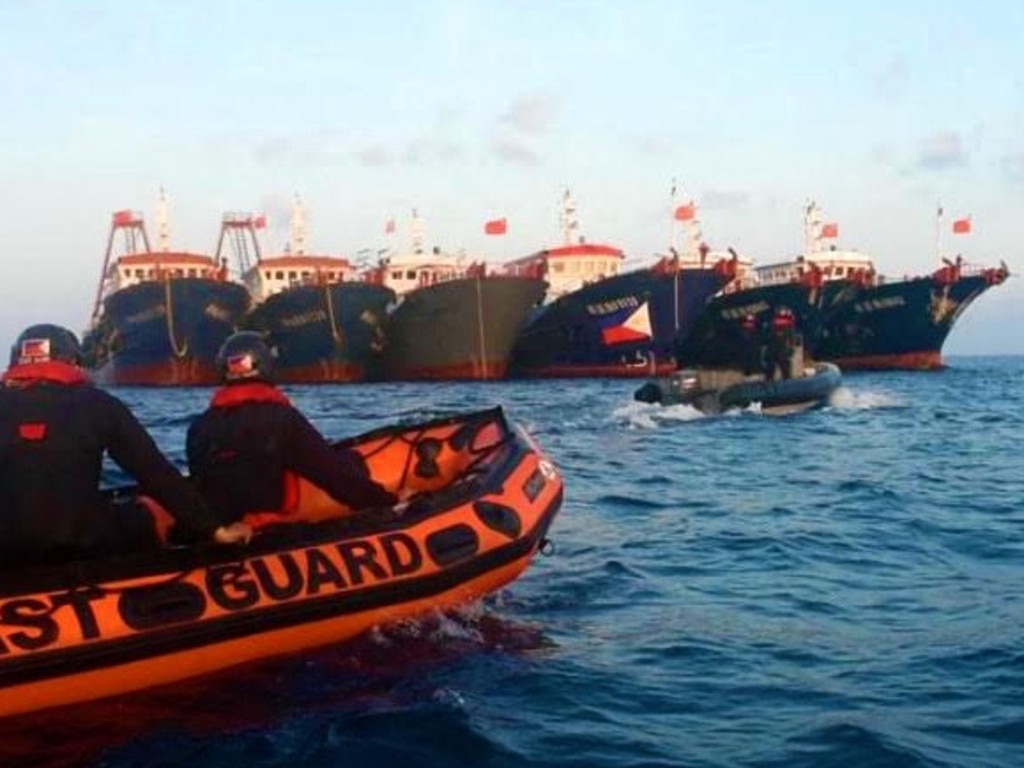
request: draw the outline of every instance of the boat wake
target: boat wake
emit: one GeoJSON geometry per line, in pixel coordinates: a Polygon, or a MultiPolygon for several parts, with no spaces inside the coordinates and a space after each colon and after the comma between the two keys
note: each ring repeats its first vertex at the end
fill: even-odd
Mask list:
{"type": "Polygon", "coordinates": [[[840,386],[831,396],[828,403],[831,407],[843,410],[865,410],[885,408],[896,408],[905,405],[898,398],[889,393],[881,391],[875,391],[853,390],[845,386],[840,386]]]}
{"type": "Polygon", "coordinates": [[[655,429],[661,424],[668,423],[687,422],[705,418],[707,415],[690,405],[680,404],[665,406],[658,404],[633,402],[613,410],[612,419],[633,429],[642,429],[646,430],[655,429]]]}

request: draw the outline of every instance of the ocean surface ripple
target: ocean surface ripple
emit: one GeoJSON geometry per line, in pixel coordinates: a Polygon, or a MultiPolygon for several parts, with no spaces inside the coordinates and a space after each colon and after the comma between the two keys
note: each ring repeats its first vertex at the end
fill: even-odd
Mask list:
{"type": "MultiPolygon", "coordinates": [[[[288,393],[325,433],[340,437],[420,415],[499,405],[528,428],[566,476],[566,503],[551,532],[555,550],[499,595],[457,612],[379,629],[355,642],[175,687],[0,725],[0,764],[15,766],[441,766],[741,766],[1004,767],[1024,765],[1024,358],[959,358],[941,374],[850,374],[826,410],[774,420],[753,409],[711,418],[690,409],[633,403],[636,382],[609,380],[289,388],[288,393]]],[[[120,390],[170,456],[181,465],[186,425],[206,404],[210,390],[136,390],[120,390]]]]}

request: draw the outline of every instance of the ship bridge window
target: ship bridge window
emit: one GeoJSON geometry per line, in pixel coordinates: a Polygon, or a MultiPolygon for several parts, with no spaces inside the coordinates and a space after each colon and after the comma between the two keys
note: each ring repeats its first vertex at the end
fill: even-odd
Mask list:
{"type": "Polygon", "coordinates": [[[554,273],[562,273],[566,270],[563,268],[565,267],[564,263],[560,261],[556,261],[551,263],[551,268],[554,273]]]}
{"type": "Polygon", "coordinates": [[[289,271],[288,274],[288,279],[291,280],[296,280],[297,278],[297,272],[295,271],[289,271]]]}
{"type": "Polygon", "coordinates": [[[406,275],[406,279],[413,280],[415,280],[417,276],[415,270],[407,270],[406,275]]]}
{"type": "Polygon", "coordinates": [[[264,279],[266,280],[270,280],[271,278],[272,272],[270,271],[265,271],[264,274],[264,279]]]}
{"type": "Polygon", "coordinates": [[[284,278],[284,272],[280,270],[277,270],[275,274],[275,279],[279,280],[283,280],[284,278]]]}
{"type": "Polygon", "coordinates": [[[311,272],[307,270],[305,270],[301,272],[301,274],[302,279],[307,279],[311,277],[311,272]]]}
{"type": "Polygon", "coordinates": [[[154,277],[154,270],[149,268],[146,272],[146,276],[151,279],[154,277]]]}
{"type": "Polygon", "coordinates": [[[400,271],[393,271],[391,274],[391,278],[394,280],[401,280],[402,278],[402,272],[400,271]]]}
{"type": "Polygon", "coordinates": [[[188,271],[188,276],[191,277],[197,277],[197,270],[194,268],[190,268],[188,271]]]}

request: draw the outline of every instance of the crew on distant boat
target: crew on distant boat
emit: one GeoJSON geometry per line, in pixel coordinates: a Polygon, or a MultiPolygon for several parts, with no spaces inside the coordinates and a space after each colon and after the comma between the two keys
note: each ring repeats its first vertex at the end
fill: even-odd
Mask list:
{"type": "Polygon", "coordinates": [[[767,353],[767,368],[764,375],[768,381],[777,378],[787,379],[791,377],[793,366],[793,355],[798,345],[795,315],[788,307],[780,307],[775,312],[771,320],[771,333],[767,353]]]}
{"type": "Polygon", "coordinates": [[[0,392],[0,568],[61,563],[72,559],[158,548],[174,524],[175,539],[187,540],[211,538],[225,544],[237,540],[239,531],[217,527],[193,489],[159,451],[150,436],[119,399],[93,386],[80,366],[81,350],[73,332],[52,324],[29,326],[16,340],[0,392]],[[155,497],[115,500],[98,490],[104,452],[141,483],[141,487],[155,497]]]}
{"type": "Polygon", "coordinates": [[[272,383],[273,355],[259,333],[244,330],[233,335],[221,347],[216,361],[225,385],[214,394],[209,407],[187,430],[187,451],[190,470],[200,491],[225,525],[240,522],[255,528],[292,519],[287,516],[295,510],[300,483],[304,480],[318,487],[342,507],[354,510],[395,505],[397,497],[369,478],[364,460],[356,453],[335,449],[272,383]]]}

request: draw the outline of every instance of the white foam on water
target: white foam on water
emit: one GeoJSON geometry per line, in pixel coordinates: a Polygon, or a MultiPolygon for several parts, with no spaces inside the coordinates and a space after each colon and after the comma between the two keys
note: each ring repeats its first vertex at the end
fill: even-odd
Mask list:
{"type": "Polygon", "coordinates": [[[690,405],[681,404],[665,406],[658,404],[632,402],[614,410],[611,414],[613,419],[635,429],[657,429],[660,424],[667,423],[688,422],[703,418],[707,416],[690,405]]]}
{"type": "Polygon", "coordinates": [[[829,405],[837,409],[854,410],[900,407],[904,404],[893,395],[882,391],[854,390],[846,386],[841,386],[832,393],[829,399],[829,405]]]}

